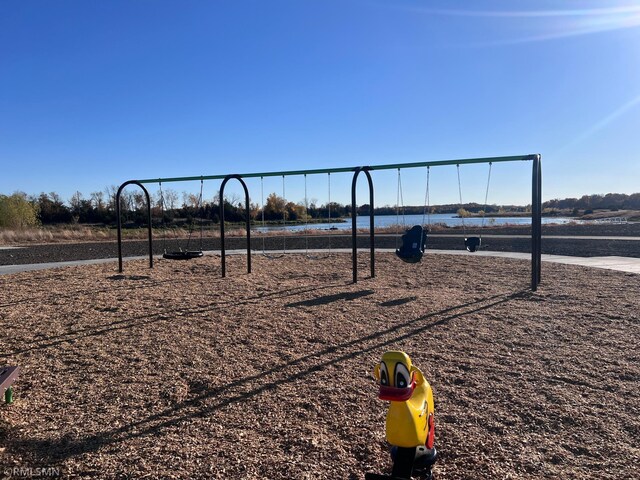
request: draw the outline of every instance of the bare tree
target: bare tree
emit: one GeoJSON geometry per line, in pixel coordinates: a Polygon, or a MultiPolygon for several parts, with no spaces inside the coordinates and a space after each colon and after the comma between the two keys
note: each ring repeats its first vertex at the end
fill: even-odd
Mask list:
{"type": "MultiPolygon", "coordinates": [[[[241,209],[244,204],[244,197],[237,193],[229,193],[225,195],[225,201],[232,205],[241,205],[241,209]]],[[[219,193],[218,196],[219,198],[219,193]]]]}
{"type": "Polygon", "coordinates": [[[83,198],[82,192],[76,191],[72,196],[70,200],[70,204],[74,212],[78,212],[81,207],[83,198]]]}
{"type": "Polygon", "coordinates": [[[145,195],[141,192],[136,192],[132,194],[132,199],[136,210],[141,210],[145,208],[146,208],[146,200],[145,195]]]}
{"type": "Polygon", "coordinates": [[[82,206],[83,200],[82,192],[76,191],[72,196],[70,200],[71,209],[72,213],[72,218],[74,223],[78,223],[82,206]]]}
{"type": "Polygon", "coordinates": [[[118,188],[118,187],[114,185],[110,185],[105,188],[105,193],[107,201],[107,209],[110,210],[115,210],[116,200],[116,195],[118,188]]]}
{"type": "Polygon", "coordinates": [[[97,192],[92,192],[90,195],[92,204],[96,210],[101,211],[103,211],[105,207],[104,200],[104,193],[99,191],[95,191],[97,192]]]}
{"type": "Polygon", "coordinates": [[[173,210],[177,207],[178,196],[177,192],[171,189],[167,189],[163,192],[165,207],[165,209],[173,210]]]}
{"type": "Polygon", "coordinates": [[[163,202],[164,204],[164,195],[161,195],[160,192],[156,192],[158,193],[150,193],[150,200],[152,205],[156,208],[162,208],[164,207],[163,202]]]}
{"type": "Polygon", "coordinates": [[[194,208],[198,207],[199,199],[199,195],[183,191],[182,194],[183,203],[182,206],[184,208],[194,208]]]}
{"type": "Polygon", "coordinates": [[[58,193],[54,192],[50,192],[49,195],[48,194],[50,200],[55,204],[60,205],[64,204],[64,203],[62,199],[58,193]]]}

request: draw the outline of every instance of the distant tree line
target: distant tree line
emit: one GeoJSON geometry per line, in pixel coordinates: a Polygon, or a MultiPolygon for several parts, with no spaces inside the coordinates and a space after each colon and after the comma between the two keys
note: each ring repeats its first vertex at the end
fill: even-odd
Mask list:
{"type": "MultiPolygon", "coordinates": [[[[461,206],[459,203],[453,204],[447,204],[428,206],[406,206],[402,207],[392,206],[376,207],[373,212],[377,215],[395,215],[398,210],[401,214],[403,212],[408,215],[420,215],[427,211],[433,214],[456,214],[461,208],[470,213],[475,214],[483,212],[488,213],[527,212],[531,211],[530,205],[523,206],[513,205],[487,205],[474,203],[466,203],[461,206]]],[[[366,213],[368,214],[368,205],[366,213]]]]}
{"type": "MultiPolygon", "coordinates": [[[[70,224],[95,224],[113,226],[116,222],[116,211],[115,206],[117,187],[111,186],[100,192],[93,192],[87,197],[77,191],[66,203],[56,192],[42,193],[37,196],[30,196],[22,192],[17,192],[11,195],[0,195],[0,227],[19,228],[41,225],[70,224]]],[[[151,196],[152,219],[155,225],[177,225],[191,223],[196,220],[203,223],[220,223],[219,197],[203,201],[198,195],[184,192],[180,195],[175,190],[167,189],[151,196]]],[[[347,217],[351,217],[351,205],[345,205],[335,202],[320,204],[313,201],[306,205],[289,201],[273,192],[266,199],[264,206],[250,203],[250,215],[253,222],[285,222],[317,221],[347,217]]],[[[640,210],[640,192],[629,195],[610,193],[605,195],[586,195],[579,198],[555,199],[542,203],[546,214],[570,210],[575,214],[604,209],[613,210],[640,210]]],[[[476,203],[466,203],[462,207],[458,204],[451,204],[428,206],[429,213],[458,213],[462,210],[467,214],[499,214],[513,212],[530,212],[530,206],[504,205],[484,205],[476,203]]],[[[125,226],[139,226],[146,223],[146,202],[143,192],[124,191],[121,196],[121,212],[125,226]]],[[[246,212],[244,202],[241,198],[232,195],[224,201],[225,221],[236,222],[245,221],[246,212]]],[[[373,209],[375,215],[393,215],[398,212],[406,214],[423,214],[425,206],[384,206],[373,209]]],[[[371,207],[366,203],[357,208],[357,215],[368,215],[371,207]]]]}
{"type": "MultiPolygon", "coordinates": [[[[94,192],[85,198],[81,192],[75,192],[67,203],[56,192],[42,193],[37,196],[30,196],[23,192],[16,192],[9,196],[0,194],[0,227],[13,228],[21,228],[42,225],[73,224],[94,224],[112,226],[116,224],[116,198],[117,186],[108,187],[102,192],[94,192]]],[[[160,193],[150,195],[153,224],[158,225],[173,225],[190,224],[195,220],[206,223],[220,223],[220,204],[218,196],[210,200],[203,200],[197,195],[185,192],[180,195],[175,190],[167,189],[160,193]]],[[[307,205],[291,202],[273,193],[267,197],[263,207],[254,203],[250,203],[250,215],[252,220],[270,222],[293,222],[324,219],[335,219],[351,215],[351,207],[334,202],[321,205],[314,202],[307,205]]],[[[125,226],[138,226],[147,224],[146,198],[142,192],[131,192],[123,191],[120,198],[122,220],[125,226]]],[[[246,220],[246,210],[244,201],[232,195],[224,201],[224,210],[225,220],[231,222],[241,222],[246,220]]],[[[362,207],[368,210],[368,205],[362,207]]]]}
{"type": "Polygon", "coordinates": [[[614,211],[619,210],[640,210],[640,193],[635,193],[630,195],[613,193],[609,193],[605,195],[593,194],[595,195],[585,195],[579,198],[554,199],[543,203],[543,208],[547,209],[568,210],[582,211],[583,212],[590,210],[610,210],[614,211]]]}

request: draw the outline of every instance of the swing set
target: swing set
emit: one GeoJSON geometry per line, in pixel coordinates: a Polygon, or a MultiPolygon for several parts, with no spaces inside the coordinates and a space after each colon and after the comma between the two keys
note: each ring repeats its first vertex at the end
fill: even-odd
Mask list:
{"type": "MultiPolygon", "coordinates": [[[[400,206],[403,202],[400,173],[401,169],[426,167],[426,183],[422,225],[416,225],[407,230],[401,237],[402,245],[396,245],[396,255],[407,264],[420,262],[425,252],[430,224],[430,214],[429,181],[431,167],[453,165],[457,166],[459,196],[461,209],[463,204],[460,174],[460,166],[468,164],[489,164],[489,168],[485,196],[485,207],[483,211],[481,229],[484,225],[492,167],[493,163],[504,162],[532,161],[532,180],[531,263],[531,290],[536,290],[541,278],[541,238],[542,186],[541,157],[538,153],[529,155],[422,162],[309,170],[286,171],[188,177],[162,178],[125,181],[119,188],[116,195],[117,232],[119,272],[123,273],[120,197],[124,188],[134,184],[143,190],[147,202],[148,224],[149,267],[153,269],[153,247],[150,200],[145,184],[192,181],[201,180],[201,190],[198,204],[202,199],[202,187],[204,180],[222,179],[220,190],[220,228],[221,276],[226,277],[224,202],[224,188],[229,180],[235,179],[240,182],[245,194],[247,273],[251,273],[251,228],[249,193],[244,178],[261,178],[261,202],[265,202],[262,182],[265,177],[282,177],[284,194],[285,176],[304,176],[305,186],[305,253],[309,259],[308,226],[307,174],[328,174],[329,205],[331,205],[331,173],[352,173],[351,197],[352,227],[352,264],[353,282],[357,283],[358,275],[357,257],[358,253],[356,220],[357,214],[356,187],[360,172],[365,175],[369,189],[369,239],[370,277],[375,278],[375,239],[373,207],[374,203],[374,189],[371,171],[396,169],[398,173],[398,191],[397,214],[399,218],[400,206]]],[[[465,247],[468,252],[475,252],[483,246],[481,232],[477,235],[468,235],[463,213],[461,217],[465,247]]],[[[191,224],[186,249],[173,252],[164,251],[163,258],[176,259],[187,259],[191,255],[198,257],[202,255],[202,246],[197,250],[189,250],[189,242],[193,229],[191,224]]],[[[283,255],[286,251],[286,239],[283,238],[283,255]]],[[[283,215],[283,221],[286,226],[286,211],[283,215]]],[[[263,235],[263,254],[266,254],[263,235]]],[[[263,216],[263,227],[266,222],[263,216]]]]}

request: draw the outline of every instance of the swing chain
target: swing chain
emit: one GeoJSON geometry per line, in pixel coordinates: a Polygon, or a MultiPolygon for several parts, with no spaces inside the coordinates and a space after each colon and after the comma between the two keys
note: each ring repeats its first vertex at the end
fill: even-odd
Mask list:
{"type": "MultiPolygon", "coordinates": [[[[402,211],[403,229],[406,229],[405,210],[404,202],[403,197],[402,185],[401,180],[400,169],[398,169],[398,178],[399,192],[400,200],[402,211]]],[[[370,207],[373,208],[373,206],[370,207]]]]}
{"type": "Polygon", "coordinates": [[[287,206],[285,190],[285,175],[282,175],[282,182],[283,200],[284,204],[283,209],[283,234],[284,232],[283,239],[283,254],[287,253],[286,252],[286,234],[287,212],[287,206]]]}
{"type": "Polygon", "coordinates": [[[484,206],[481,225],[480,238],[482,235],[482,229],[484,228],[486,211],[488,204],[488,196],[490,185],[491,176],[492,168],[492,162],[489,162],[489,169],[486,188],[484,206]]]}
{"type": "MultiPolygon", "coordinates": [[[[193,214],[198,215],[200,208],[202,200],[203,190],[203,177],[201,177],[201,184],[200,193],[196,203],[195,213],[193,214]]],[[[194,221],[193,218],[189,226],[189,234],[186,246],[186,250],[189,251],[189,247],[192,236],[193,230],[194,221]]],[[[203,226],[202,219],[200,219],[200,251],[202,251],[202,244],[203,226]]]]}
{"type": "Polygon", "coordinates": [[[431,226],[430,213],[431,215],[430,208],[430,166],[427,166],[426,179],[425,200],[423,212],[422,224],[425,225],[425,216],[427,220],[427,226],[429,227],[431,226]]]}
{"type": "Polygon", "coordinates": [[[331,253],[331,226],[332,228],[331,221],[331,174],[332,173],[328,172],[328,212],[329,234],[329,238],[328,249],[330,255],[331,253]]]}
{"type": "Polygon", "coordinates": [[[260,176],[261,199],[261,215],[263,231],[261,236],[262,238],[262,247],[263,255],[267,254],[266,253],[265,247],[266,225],[265,219],[264,200],[264,186],[263,188],[264,177],[260,176]]]}
{"type": "MultiPolygon", "coordinates": [[[[457,173],[459,192],[460,208],[462,211],[463,207],[462,191],[461,187],[460,168],[460,167],[459,163],[456,165],[457,169],[457,173]]],[[[463,234],[466,238],[466,230],[463,212],[460,212],[460,216],[462,224],[463,230],[463,234]]]]}
{"type": "Polygon", "coordinates": [[[161,214],[161,223],[163,232],[162,233],[163,242],[162,246],[163,250],[163,254],[167,252],[166,247],[166,234],[165,213],[164,215],[165,209],[165,204],[162,186],[162,181],[159,181],[160,200],[161,214]]]}
{"type": "Polygon", "coordinates": [[[200,213],[200,219],[199,217],[200,227],[200,246],[199,250],[201,251],[203,250],[202,245],[203,247],[203,220],[202,216],[204,213],[204,211],[201,213],[200,210],[203,209],[203,186],[204,180],[202,176],[201,177],[201,187],[200,191],[199,202],[198,213],[200,213]]]}
{"type": "Polygon", "coordinates": [[[328,172],[328,221],[330,225],[331,223],[331,181],[330,172],[328,172]]]}
{"type": "Polygon", "coordinates": [[[308,206],[308,202],[307,179],[307,175],[305,172],[304,177],[304,186],[305,216],[305,226],[304,230],[305,240],[305,255],[308,256],[308,248],[309,250],[308,241],[308,227],[309,223],[308,206]]]}

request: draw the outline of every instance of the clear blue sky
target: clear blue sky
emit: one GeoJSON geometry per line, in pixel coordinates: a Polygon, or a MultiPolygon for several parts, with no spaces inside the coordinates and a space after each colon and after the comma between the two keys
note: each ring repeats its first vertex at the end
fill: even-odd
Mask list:
{"type": "MultiPolygon", "coordinates": [[[[630,1],[450,1],[368,0],[172,1],[0,0],[0,193],[56,191],[68,199],[77,189],[86,195],[128,179],[332,167],[487,156],[542,153],[545,199],[595,193],[640,191],[640,4],[630,1]]],[[[529,163],[494,166],[489,203],[526,203],[530,200],[529,163]]],[[[432,169],[431,203],[456,202],[455,167],[432,169]]],[[[462,171],[464,201],[483,200],[487,167],[465,167],[462,171]]],[[[424,170],[403,171],[404,203],[420,204],[424,195],[424,170]]],[[[393,172],[375,175],[377,204],[395,204],[397,179],[393,172]]],[[[335,175],[332,186],[333,200],[347,202],[351,178],[335,175]]],[[[327,196],[326,177],[309,178],[308,195],[323,203],[327,196]]],[[[287,178],[286,197],[297,202],[304,198],[302,178],[287,178]]],[[[281,181],[272,178],[264,190],[281,192],[281,181]]],[[[260,184],[251,181],[252,200],[260,202],[260,184]]],[[[198,190],[197,183],[171,185],[177,190],[198,190]]],[[[208,182],[204,194],[211,196],[220,183],[208,182]]],[[[359,198],[366,199],[363,180],[359,198]]]]}

